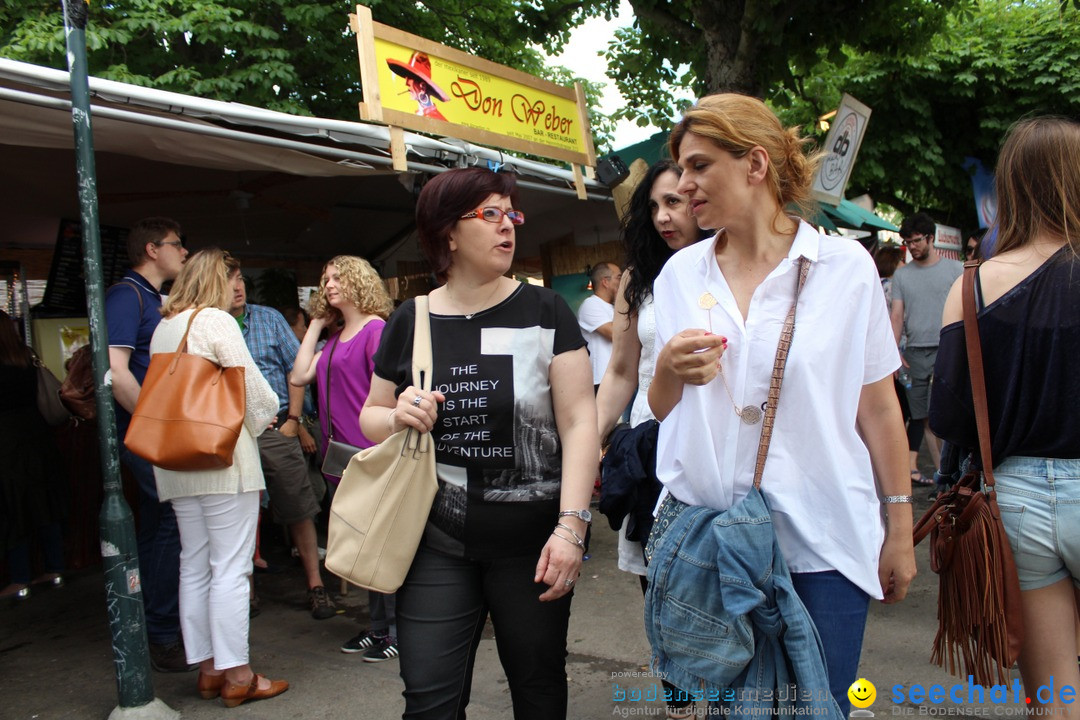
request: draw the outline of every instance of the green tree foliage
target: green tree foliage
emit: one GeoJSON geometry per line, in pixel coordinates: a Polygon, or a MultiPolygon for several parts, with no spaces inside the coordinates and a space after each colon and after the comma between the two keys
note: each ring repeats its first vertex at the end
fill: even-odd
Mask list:
{"type": "Polygon", "coordinates": [[[629,103],[614,114],[618,118],[636,119],[640,125],[670,126],[673,107],[677,104],[673,90],[689,88],[696,97],[726,90],[764,97],[775,85],[793,85],[795,78],[820,62],[823,55],[837,64],[844,62],[844,46],[890,54],[923,46],[943,22],[948,9],[972,0],[717,0],[689,0],[681,3],[664,0],[629,0],[637,17],[633,27],[617,33],[617,40],[606,52],[610,75],[629,103]]]}
{"type": "Polygon", "coordinates": [[[1039,114],[1080,115],[1080,9],[1061,4],[1058,0],[982,0],[969,12],[955,14],[921,52],[893,55],[847,50],[847,62],[838,66],[823,60],[799,86],[799,92],[781,90],[770,98],[785,122],[813,127],[819,116],[837,107],[843,90],[870,106],[873,112],[848,188],[848,195],[865,193],[904,212],[927,210],[941,222],[969,229],[977,226],[970,175],[964,166],[964,157],[976,158],[992,171],[1001,141],[1009,126],[1022,117],[1039,114]]]}
{"type": "MultiPolygon", "coordinates": [[[[294,113],[352,120],[357,119],[357,104],[361,97],[356,41],[347,28],[347,14],[355,10],[355,2],[339,0],[93,0],[87,34],[90,74],[103,78],[294,113]]],[[[573,70],[546,67],[537,46],[552,53],[563,46],[571,28],[589,16],[610,12],[611,0],[591,3],[587,8],[575,0],[546,0],[536,3],[423,0],[416,2],[369,0],[374,20],[563,84],[573,83],[573,70]]],[[[59,0],[0,0],[0,56],[66,70],[64,32],[59,0]]],[[[599,142],[608,139],[612,124],[594,112],[599,142]]],[[[600,86],[583,82],[594,107],[599,100],[600,86]]]]}

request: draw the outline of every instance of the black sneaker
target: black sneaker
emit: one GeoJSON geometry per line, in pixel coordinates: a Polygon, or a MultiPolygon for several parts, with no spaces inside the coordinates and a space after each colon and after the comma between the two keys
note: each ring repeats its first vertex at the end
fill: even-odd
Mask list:
{"type": "Polygon", "coordinates": [[[396,638],[388,635],[378,640],[376,644],[366,650],[362,656],[364,662],[375,663],[381,662],[399,657],[399,652],[396,643],[396,638]]]}
{"type": "Polygon", "coordinates": [[[324,586],[318,586],[310,589],[308,594],[312,617],[318,620],[327,619],[333,617],[337,614],[337,610],[334,604],[330,599],[328,594],[324,586]]]}
{"type": "Polygon", "coordinates": [[[375,631],[367,630],[357,635],[346,642],[340,647],[341,652],[349,654],[360,653],[376,645],[382,638],[375,631]]]}
{"type": "Polygon", "coordinates": [[[182,641],[179,640],[170,644],[149,643],[149,654],[151,666],[155,671],[165,673],[178,673],[194,671],[199,664],[189,664],[186,659],[186,655],[182,641]]]}

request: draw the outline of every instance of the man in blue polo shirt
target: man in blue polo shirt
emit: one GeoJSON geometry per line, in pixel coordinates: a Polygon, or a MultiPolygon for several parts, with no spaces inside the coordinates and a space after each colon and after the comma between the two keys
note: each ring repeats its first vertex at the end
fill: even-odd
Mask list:
{"type": "Polygon", "coordinates": [[[136,223],[127,237],[127,249],[132,268],[106,293],[105,308],[112,387],[116,405],[116,420],[121,460],[137,481],[139,497],[139,525],[137,539],[142,589],[152,668],[160,672],[185,672],[197,667],[187,663],[180,630],[179,611],[179,575],[180,537],[171,502],[159,502],[152,465],[124,448],[123,441],[150,362],[150,342],[161,316],[162,297],[160,291],[163,284],[177,276],[188,254],[183,245],[179,223],[167,218],[151,216],[136,223]]]}
{"type": "Polygon", "coordinates": [[[231,314],[236,318],[255,363],[279,398],[287,401],[287,405],[280,407],[276,424],[258,437],[261,462],[274,520],[288,528],[306,574],[309,603],[312,617],[319,620],[333,617],[338,612],[322,581],[314,518],[320,511],[321,494],[312,486],[299,436],[305,389],[291,385],[288,381],[299,347],[299,341],[282,314],[273,308],[247,303],[245,282],[237,259],[233,256],[227,260],[233,294],[231,314]]]}

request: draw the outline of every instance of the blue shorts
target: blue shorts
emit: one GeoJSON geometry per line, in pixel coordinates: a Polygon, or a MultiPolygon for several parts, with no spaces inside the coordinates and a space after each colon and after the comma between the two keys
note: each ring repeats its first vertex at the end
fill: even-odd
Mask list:
{"type": "Polygon", "coordinates": [[[1048,586],[1068,577],[1072,578],[1074,586],[1080,588],[1080,459],[1056,459],[1019,456],[1007,459],[994,469],[998,504],[1002,515],[1002,520],[1014,554],[1022,590],[1032,590],[1048,586]]]}

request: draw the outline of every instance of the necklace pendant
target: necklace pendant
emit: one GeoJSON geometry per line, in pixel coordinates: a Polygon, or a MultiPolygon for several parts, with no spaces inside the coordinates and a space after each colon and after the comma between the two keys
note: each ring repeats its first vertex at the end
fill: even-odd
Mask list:
{"type": "Polygon", "coordinates": [[[758,406],[749,405],[742,408],[738,413],[743,423],[749,425],[757,424],[761,420],[762,414],[758,406]]]}

